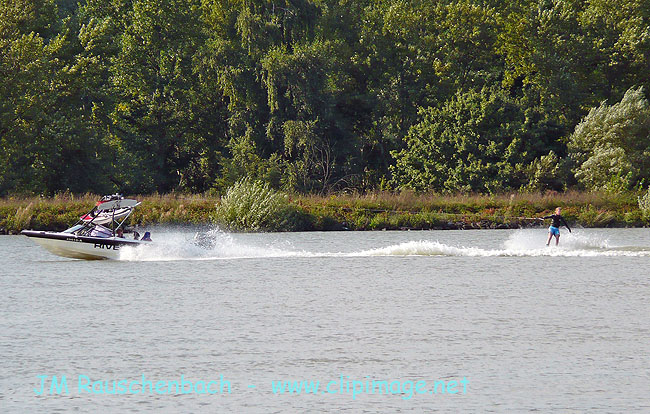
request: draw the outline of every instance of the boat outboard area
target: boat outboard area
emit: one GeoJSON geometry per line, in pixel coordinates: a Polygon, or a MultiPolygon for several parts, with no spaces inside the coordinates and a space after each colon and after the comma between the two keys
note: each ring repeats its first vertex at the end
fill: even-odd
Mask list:
{"type": "Polygon", "coordinates": [[[151,243],[149,238],[137,239],[137,232],[133,239],[128,239],[123,236],[124,224],[133,211],[141,203],[133,199],[126,199],[118,194],[103,196],[91,210],[84,215],[72,226],[62,232],[24,230],[20,233],[30,238],[47,250],[54,254],[65,257],[80,259],[119,259],[120,249],[126,246],[137,246],[151,243]]]}

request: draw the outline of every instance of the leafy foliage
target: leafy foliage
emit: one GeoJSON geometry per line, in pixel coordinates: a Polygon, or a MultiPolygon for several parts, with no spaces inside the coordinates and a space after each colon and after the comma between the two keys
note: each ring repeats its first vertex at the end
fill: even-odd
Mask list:
{"type": "Polygon", "coordinates": [[[576,177],[587,189],[625,190],[650,179],[650,107],[643,93],[643,87],[629,89],[620,102],[610,106],[603,102],[598,108],[593,108],[578,126],[570,138],[568,145],[572,158],[578,163],[575,171],[576,177]]]}
{"type": "Polygon", "coordinates": [[[650,188],[648,188],[647,192],[642,196],[638,196],[638,202],[639,208],[642,212],[644,218],[646,219],[650,219],[650,188]]]}
{"type": "Polygon", "coordinates": [[[589,188],[631,188],[648,179],[642,121],[638,115],[627,131],[594,140],[570,133],[599,102],[618,102],[633,86],[638,100],[650,85],[650,7],[645,0],[519,0],[511,2],[464,0],[356,0],[84,0],[0,0],[0,194],[52,194],[60,191],[187,192],[223,191],[245,176],[291,192],[325,194],[337,191],[409,188],[439,192],[566,189],[576,184],[568,167],[572,167],[580,184],[589,188]]]}
{"type": "Polygon", "coordinates": [[[215,222],[233,230],[244,230],[251,231],[270,230],[274,231],[283,230],[294,230],[299,223],[299,213],[295,207],[290,205],[286,194],[273,190],[268,184],[258,181],[253,181],[249,179],[242,179],[229,188],[217,207],[214,217],[215,222]]]}
{"type": "Polygon", "coordinates": [[[396,164],[393,170],[395,185],[400,185],[420,191],[431,189],[443,192],[470,191],[493,192],[509,188],[517,188],[525,184],[524,166],[532,161],[537,154],[534,141],[529,138],[525,125],[527,121],[524,113],[517,101],[507,96],[502,89],[485,87],[480,90],[457,94],[441,108],[427,108],[421,110],[422,121],[412,127],[406,139],[407,147],[399,152],[395,152],[396,164]]]}

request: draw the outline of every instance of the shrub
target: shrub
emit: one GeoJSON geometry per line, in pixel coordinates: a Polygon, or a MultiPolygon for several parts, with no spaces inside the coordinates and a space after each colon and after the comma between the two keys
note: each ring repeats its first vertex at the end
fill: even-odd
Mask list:
{"type": "Polygon", "coordinates": [[[23,229],[29,229],[32,221],[33,215],[33,202],[30,202],[27,206],[23,207],[18,207],[13,217],[10,216],[7,221],[7,229],[11,231],[15,231],[17,232],[23,229]]]}
{"type": "Polygon", "coordinates": [[[516,189],[527,183],[525,166],[541,155],[540,148],[552,148],[554,143],[546,141],[552,134],[539,132],[544,130],[543,121],[528,126],[528,119],[542,117],[537,113],[526,113],[521,103],[500,87],[484,88],[480,90],[470,90],[458,93],[440,107],[421,108],[419,112],[420,120],[410,128],[405,138],[405,148],[391,152],[396,162],[390,168],[393,174],[391,185],[399,189],[412,189],[419,192],[432,191],[445,193],[468,192],[496,193],[506,189],[516,189]],[[540,133],[540,137],[530,135],[534,133],[540,133]]]}
{"type": "Polygon", "coordinates": [[[604,102],[597,108],[593,108],[576,128],[569,141],[568,146],[572,159],[576,161],[575,177],[588,189],[593,190],[603,189],[613,192],[619,192],[633,187],[643,180],[650,178],[650,106],[643,93],[643,87],[635,89],[630,88],[619,103],[609,106],[604,102]]]}
{"type": "Polygon", "coordinates": [[[573,181],[568,160],[559,158],[552,149],[547,155],[543,155],[533,161],[526,169],[526,175],[530,181],[521,189],[526,191],[541,192],[547,190],[561,191],[567,187],[567,183],[573,181]]]}
{"type": "Polygon", "coordinates": [[[279,231],[300,230],[307,227],[307,221],[304,214],[295,207],[289,204],[288,196],[271,188],[268,184],[260,181],[253,181],[247,178],[237,182],[227,190],[226,194],[217,205],[213,219],[216,223],[233,230],[256,231],[279,231]]]}
{"type": "Polygon", "coordinates": [[[644,219],[650,219],[650,187],[649,187],[647,192],[641,197],[640,195],[638,198],[638,202],[639,208],[641,211],[644,219]]]}

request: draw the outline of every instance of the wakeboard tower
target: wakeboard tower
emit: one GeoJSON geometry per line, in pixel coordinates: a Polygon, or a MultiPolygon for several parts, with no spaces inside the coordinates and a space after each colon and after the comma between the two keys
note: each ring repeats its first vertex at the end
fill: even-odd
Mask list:
{"type": "Polygon", "coordinates": [[[65,257],[81,259],[118,259],[120,254],[120,248],[127,246],[137,246],[151,242],[133,239],[128,239],[118,236],[119,230],[123,228],[124,224],[133,211],[141,203],[133,199],[126,199],[118,194],[103,196],[91,210],[81,217],[73,226],[62,232],[24,230],[20,232],[47,250],[54,254],[65,257]]]}

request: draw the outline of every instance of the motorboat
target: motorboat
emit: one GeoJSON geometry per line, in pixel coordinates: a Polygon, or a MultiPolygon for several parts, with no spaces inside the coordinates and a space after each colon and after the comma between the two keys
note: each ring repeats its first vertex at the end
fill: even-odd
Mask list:
{"type": "Polygon", "coordinates": [[[25,230],[20,233],[30,238],[47,250],[54,254],[65,257],[80,259],[118,259],[120,255],[120,249],[127,246],[134,247],[151,243],[150,241],[125,238],[121,236],[124,224],[133,211],[141,203],[133,199],[126,199],[118,194],[103,196],[91,210],[81,217],[73,226],[62,232],[57,232],[25,230]]]}

